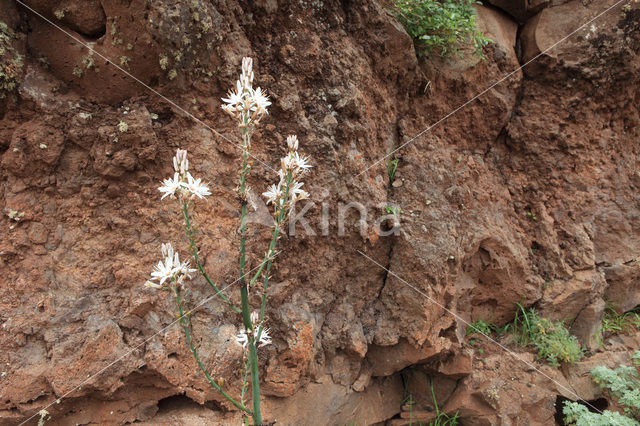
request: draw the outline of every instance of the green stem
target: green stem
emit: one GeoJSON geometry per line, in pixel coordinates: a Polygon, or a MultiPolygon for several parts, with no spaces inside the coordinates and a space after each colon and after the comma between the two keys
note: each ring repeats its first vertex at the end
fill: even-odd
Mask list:
{"type": "MultiPolygon", "coordinates": [[[[250,319],[250,308],[248,300],[248,286],[245,278],[246,258],[246,207],[247,203],[246,184],[246,180],[248,169],[248,149],[250,142],[250,131],[247,127],[243,127],[242,132],[243,143],[242,162],[240,173],[240,182],[239,191],[241,200],[240,235],[240,250],[239,263],[241,286],[241,306],[243,320],[246,330],[250,332],[254,329],[250,319]]],[[[245,125],[249,122],[245,112],[243,115],[243,121],[245,125]]]]}
{"type": "Polygon", "coordinates": [[[247,127],[249,120],[248,113],[244,113],[243,118],[244,126],[242,130],[243,143],[242,164],[240,174],[240,192],[241,202],[240,233],[241,237],[240,242],[240,255],[239,262],[241,285],[240,291],[241,295],[241,305],[243,321],[248,336],[249,356],[253,405],[253,421],[256,426],[262,424],[262,420],[260,406],[260,396],[258,362],[256,344],[254,337],[253,326],[250,317],[250,309],[248,292],[249,286],[245,278],[246,256],[246,207],[247,203],[246,184],[246,178],[249,170],[248,161],[248,152],[250,145],[251,129],[247,127]]]}
{"type": "Polygon", "coordinates": [[[184,317],[185,315],[183,311],[179,290],[175,287],[174,290],[179,311],[179,317],[180,323],[185,333],[188,344],[201,370],[211,385],[224,397],[236,407],[252,416],[254,414],[242,404],[237,402],[220,387],[211,377],[198,356],[197,351],[192,341],[188,325],[184,317]]]}
{"type": "Polygon", "coordinates": [[[246,392],[248,381],[247,381],[250,369],[248,359],[245,363],[244,373],[242,386],[241,391],[241,401],[243,405],[244,403],[244,397],[246,392]]]}
{"type": "Polygon", "coordinates": [[[240,314],[241,310],[234,306],[229,300],[213,282],[209,277],[199,259],[198,250],[195,242],[194,231],[191,224],[188,208],[188,203],[186,200],[183,204],[183,215],[185,219],[186,232],[190,245],[190,251],[195,261],[197,267],[200,273],[214,290],[218,296],[236,312],[240,314]]]}
{"type": "MultiPolygon", "coordinates": [[[[265,257],[266,263],[265,275],[263,287],[263,292],[260,313],[260,323],[264,322],[263,321],[266,308],[267,293],[270,275],[270,271],[274,258],[274,252],[276,247],[280,229],[280,227],[284,220],[287,212],[285,205],[288,199],[290,186],[293,180],[291,171],[287,176],[287,180],[284,193],[283,202],[277,217],[273,235],[269,248],[265,257]]],[[[263,329],[260,325],[256,339],[259,340],[262,334],[263,329]]]]}
{"type": "Polygon", "coordinates": [[[260,406],[260,391],[259,384],[258,365],[256,341],[250,338],[249,343],[249,356],[251,372],[252,386],[253,414],[254,426],[262,425],[261,409],[260,406]]]}

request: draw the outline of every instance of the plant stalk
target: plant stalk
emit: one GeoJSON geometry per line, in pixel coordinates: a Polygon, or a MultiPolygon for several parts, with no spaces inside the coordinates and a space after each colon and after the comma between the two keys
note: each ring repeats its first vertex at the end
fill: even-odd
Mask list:
{"type": "Polygon", "coordinates": [[[212,281],[209,277],[199,259],[198,251],[195,242],[194,231],[191,224],[188,208],[188,201],[183,201],[183,214],[185,221],[186,233],[190,244],[189,249],[194,259],[199,272],[205,279],[209,285],[213,288],[217,295],[235,311],[235,312],[240,313],[240,309],[233,305],[229,300],[212,281]]]}
{"type": "Polygon", "coordinates": [[[246,212],[247,208],[246,179],[249,170],[248,161],[248,152],[250,145],[251,131],[248,127],[249,118],[247,112],[243,116],[244,125],[242,129],[243,144],[242,163],[240,174],[240,186],[239,190],[241,199],[240,250],[239,264],[241,281],[241,306],[243,321],[248,337],[249,355],[248,353],[251,375],[251,382],[253,406],[253,421],[256,426],[262,424],[262,419],[260,405],[260,393],[258,363],[256,343],[253,330],[254,326],[251,321],[250,316],[249,293],[249,285],[245,279],[246,257],[246,212]]]}
{"type": "MultiPolygon", "coordinates": [[[[174,290],[176,298],[176,302],[179,310],[179,321],[184,331],[189,346],[197,362],[199,367],[211,385],[224,397],[236,407],[250,415],[254,414],[242,404],[236,401],[221,388],[213,379],[209,374],[200,359],[194,345],[189,331],[189,327],[184,317],[185,317],[182,306],[182,302],[177,286],[174,290]]],[[[174,285],[178,285],[174,283],[174,285]]]]}
{"type": "Polygon", "coordinates": [[[253,338],[249,338],[249,356],[251,372],[252,388],[253,410],[253,416],[254,426],[262,425],[262,420],[260,404],[260,390],[259,386],[258,363],[256,342],[253,338]]]}

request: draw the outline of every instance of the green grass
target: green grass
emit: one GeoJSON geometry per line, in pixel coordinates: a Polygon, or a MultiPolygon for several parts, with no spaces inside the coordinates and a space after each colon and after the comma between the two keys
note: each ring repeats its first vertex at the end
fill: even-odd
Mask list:
{"type": "Polygon", "coordinates": [[[452,416],[440,411],[435,394],[433,386],[433,379],[430,379],[430,388],[435,410],[436,412],[436,417],[433,422],[430,423],[430,426],[453,426],[458,425],[459,413],[457,412],[452,416]]]}
{"type": "MultiPolygon", "coordinates": [[[[455,426],[459,425],[459,413],[457,412],[453,415],[448,415],[447,413],[440,411],[435,393],[433,383],[433,379],[429,377],[430,390],[435,412],[435,417],[433,421],[429,422],[428,426],[455,426]]],[[[419,426],[427,426],[421,422],[417,421],[414,421],[413,410],[414,403],[412,394],[408,392],[408,378],[413,372],[426,373],[416,370],[409,370],[402,373],[402,377],[403,379],[405,396],[401,402],[401,407],[408,403],[410,412],[409,424],[419,426]]]]}
{"type": "Polygon", "coordinates": [[[395,157],[393,157],[393,159],[390,158],[387,164],[388,175],[389,179],[389,185],[392,185],[395,180],[395,176],[396,170],[398,166],[399,160],[399,158],[395,157]]]}
{"type": "Polygon", "coordinates": [[[574,363],[583,357],[583,351],[575,336],[571,335],[562,322],[558,321],[555,322],[545,318],[540,317],[538,313],[532,308],[526,310],[521,304],[517,304],[518,309],[512,326],[514,342],[522,347],[531,346],[537,350],[539,359],[544,359],[552,366],[558,367],[561,362],[574,363]]]}
{"type": "Polygon", "coordinates": [[[485,336],[489,336],[493,332],[498,330],[497,326],[491,323],[485,321],[481,319],[479,319],[469,325],[466,330],[466,337],[475,334],[481,334],[485,336]]]}
{"type": "Polygon", "coordinates": [[[602,335],[622,334],[631,332],[635,329],[640,329],[640,308],[636,308],[623,314],[619,314],[611,305],[607,305],[602,322],[602,335]]]}
{"type": "Polygon", "coordinates": [[[484,58],[482,49],[491,41],[482,34],[476,27],[476,15],[473,5],[482,3],[472,0],[395,0],[395,15],[405,28],[408,34],[412,36],[420,53],[427,56],[434,52],[446,57],[453,53],[462,56],[459,49],[465,45],[473,45],[474,52],[479,58],[484,58]]]}
{"type": "Polygon", "coordinates": [[[403,212],[402,208],[398,206],[386,206],[385,209],[386,214],[393,215],[401,215],[403,212]]]}

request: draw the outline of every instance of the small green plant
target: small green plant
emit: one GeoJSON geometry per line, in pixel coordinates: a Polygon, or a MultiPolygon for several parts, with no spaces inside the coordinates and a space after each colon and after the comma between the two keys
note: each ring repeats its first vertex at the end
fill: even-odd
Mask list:
{"type": "Polygon", "coordinates": [[[472,5],[482,3],[472,0],[395,0],[395,14],[398,19],[413,38],[421,53],[427,56],[435,51],[445,57],[453,53],[462,56],[459,49],[462,44],[472,43],[475,53],[479,58],[484,58],[482,50],[491,40],[484,36],[476,27],[476,15],[472,5]]]}
{"type": "MultiPolygon", "coordinates": [[[[457,412],[452,416],[440,411],[434,389],[433,381],[433,377],[428,377],[429,381],[431,396],[433,403],[435,414],[435,418],[427,424],[430,426],[454,426],[458,425],[459,417],[459,413],[457,412]]],[[[414,425],[423,426],[423,423],[416,419],[417,415],[414,415],[414,402],[413,395],[408,390],[409,381],[412,374],[418,373],[427,376],[423,371],[417,370],[406,370],[401,373],[404,387],[404,397],[401,403],[401,407],[409,406],[409,424],[414,425]]]]}
{"type": "Polygon", "coordinates": [[[563,408],[564,419],[565,425],[588,426],[609,426],[613,425],[620,426],[637,426],[638,422],[625,416],[624,416],[617,412],[613,412],[605,409],[602,414],[590,412],[585,405],[575,402],[566,401],[563,408]]]}
{"type": "Polygon", "coordinates": [[[66,8],[61,8],[63,9],[58,9],[54,11],[54,13],[55,17],[59,20],[62,20],[65,16],[66,10],[67,12],[66,8]]]}
{"type": "Polygon", "coordinates": [[[128,69],[129,67],[129,63],[131,59],[127,56],[121,56],[120,59],[120,65],[128,69]]]}
{"type": "Polygon", "coordinates": [[[528,211],[527,213],[526,211],[526,216],[532,220],[535,221],[537,221],[537,217],[536,213],[532,212],[533,211],[528,211]]]}
{"type": "Polygon", "coordinates": [[[126,122],[122,121],[120,121],[118,125],[118,129],[121,133],[125,133],[128,132],[129,128],[128,124],[126,122]]]}
{"type": "Polygon", "coordinates": [[[619,314],[611,305],[607,305],[602,322],[602,335],[622,334],[627,333],[636,329],[640,329],[640,308],[636,308],[623,314],[619,314]]]}
{"type": "Polygon", "coordinates": [[[401,207],[392,205],[389,205],[385,207],[385,212],[390,215],[400,215],[404,212],[403,211],[401,207]]]}
{"type": "MultiPolygon", "coordinates": [[[[640,381],[637,368],[622,365],[616,369],[612,369],[602,366],[595,367],[590,373],[594,382],[607,392],[609,397],[616,400],[624,409],[624,415],[606,410],[601,413],[592,413],[582,404],[566,401],[563,408],[566,424],[579,426],[596,425],[606,426],[610,425],[637,426],[640,419],[640,381]]],[[[636,351],[631,357],[636,367],[640,366],[640,351],[636,351]]]]}
{"type": "Polygon", "coordinates": [[[396,157],[392,157],[394,158],[389,160],[387,166],[389,181],[389,185],[392,185],[395,180],[395,176],[396,170],[398,166],[399,160],[400,159],[396,157]]]}
{"type": "Polygon", "coordinates": [[[583,357],[583,352],[575,336],[572,336],[562,322],[558,321],[554,322],[548,319],[540,317],[536,311],[532,308],[525,310],[523,306],[518,303],[516,314],[513,324],[514,342],[521,346],[533,346],[538,352],[538,357],[547,360],[551,366],[557,367],[562,362],[574,363],[583,357]]]}
{"type": "Polygon", "coordinates": [[[478,333],[487,336],[489,336],[492,332],[497,330],[497,327],[495,325],[485,321],[481,319],[479,319],[469,325],[466,330],[466,336],[478,333]]]}
{"type": "Polygon", "coordinates": [[[457,412],[452,416],[440,411],[435,394],[433,384],[433,379],[430,379],[430,388],[436,414],[436,418],[431,422],[430,421],[430,426],[454,426],[458,424],[459,417],[459,413],[457,412]]]}

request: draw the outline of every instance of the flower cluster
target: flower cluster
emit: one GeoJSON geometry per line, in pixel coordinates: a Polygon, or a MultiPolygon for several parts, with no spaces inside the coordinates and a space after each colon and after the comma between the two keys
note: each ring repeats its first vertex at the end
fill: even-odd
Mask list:
{"type": "Polygon", "coordinates": [[[192,176],[188,170],[189,166],[186,150],[178,149],[173,160],[173,164],[175,173],[173,177],[164,180],[158,190],[164,194],[161,199],[170,196],[170,198],[177,198],[187,197],[192,199],[195,197],[203,198],[211,194],[207,185],[203,183],[200,178],[196,179],[192,176]]]}
{"type": "Polygon", "coordinates": [[[146,282],[144,286],[159,289],[164,287],[167,280],[181,284],[185,278],[191,278],[191,274],[197,270],[190,268],[189,261],[180,262],[179,255],[173,248],[170,243],[162,244],[161,252],[164,259],[158,262],[151,274],[151,279],[146,282]],[[157,284],[154,280],[158,280],[157,284]]]}
{"type": "Polygon", "coordinates": [[[287,137],[288,152],[286,156],[281,158],[281,168],[278,173],[280,179],[278,183],[270,186],[267,191],[262,194],[266,199],[267,204],[273,203],[275,209],[276,215],[280,214],[282,210],[289,211],[297,201],[309,198],[309,193],[302,189],[303,183],[299,179],[311,168],[308,157],[300,156],[297,150],[299,145],[298,136],[292,135],[287,137]]]}
{"type": "Polygon", "coordinates": [[[252,68],[252,58],[245,57],[242,61],[242,71],[240,79],[236,83],[236,91],[231,90],[228,94],[228,97],[221,100],[226,103],[221,108],[231,116],[239,121],[239,125],[242,127],[258,122],[263,115],[267,113],[267,108],[271,103],[263,90],[259,87],[255,89],[252,87],[254,76],[252,68]]]}
{"type": "MultiPolygon", "coordinates": [[[[251,313],[250,319],[253,325],[253,338],[257,340],[260,325],[259,318],[259,314],[255,311],[251,313]]],[[[249,338],[245,329],[242,329],[239,334],[235,336],[236,342],[245,349],[249,341],[249,338]]],[[[260,336],[259,343],[259,347],[263,347],[272,343],[272,340],[268,333],[268,328],[263,328],[260,336]]]]}

